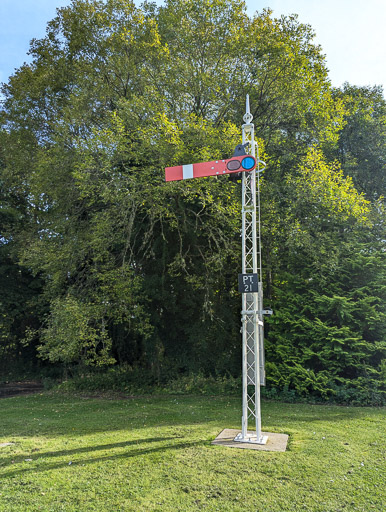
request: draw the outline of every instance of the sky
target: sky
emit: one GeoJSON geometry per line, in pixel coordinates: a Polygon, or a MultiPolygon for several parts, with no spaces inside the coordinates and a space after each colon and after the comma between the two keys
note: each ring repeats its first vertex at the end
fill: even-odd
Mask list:
{"type": "MultiPolygon", "coordinates": [[[[381,85],[386,92],[386,0],[246,0],[249,15],[266,7],[272,8],[274,17],[297,13],[300,22],[310,24],[316,33],[315,42],[321,45],[323,52],[326,56],[330,79],[333,86],[339,87],[346,81],[354,85],[381,85]]],[[[47,22],[55,17],[57,7],[62,7],[70,4],[72,0],[0,0],[0,82],[7,82],[10,75],[25,62],[31,62],[27,55],[31,38],[44,38],[47,22]]]]}

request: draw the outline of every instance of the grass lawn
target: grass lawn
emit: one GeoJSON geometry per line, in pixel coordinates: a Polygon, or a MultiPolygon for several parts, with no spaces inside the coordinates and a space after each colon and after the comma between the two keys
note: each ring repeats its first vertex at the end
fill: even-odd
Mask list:
{"type": "Polygon", "coordinates": [[[0,443],[15,443],[0,448],[0,512],[59,511],[133,511],[138,512],[161,511],[220,511],[264,512],[309,511],[319,512],[348,511],[385,511],[385,426],[385,409],[306,405],[262,402],[262,430],[290,434],[287,453],[262,452],[214,446],[210,443],[223,428],[239,428],[241,424],[241,398],[182,396],[142,397],[131,399],[91,398],[43,393],[39,395],[1,399],[0,404],[0,443]]]}

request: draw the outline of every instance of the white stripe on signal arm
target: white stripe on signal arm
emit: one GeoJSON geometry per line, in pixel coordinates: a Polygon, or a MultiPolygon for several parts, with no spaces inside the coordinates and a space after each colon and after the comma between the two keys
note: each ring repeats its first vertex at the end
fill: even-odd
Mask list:
{"type": "Polygon", "coordinates": [[[182,166],[183,174],[183,179],[189,179],[193,178],[193,164],[187,164],[182,166]]]}

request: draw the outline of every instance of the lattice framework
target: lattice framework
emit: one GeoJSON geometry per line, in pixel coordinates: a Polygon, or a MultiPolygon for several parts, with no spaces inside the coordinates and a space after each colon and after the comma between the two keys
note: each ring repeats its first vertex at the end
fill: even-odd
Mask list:
{"type": "Polygon", "coordinates": [[[244,172],[242,179],[242,273],[257,273],[259,277],[259,292],[242,294],[242,327],[243,367],[243,404],[242,431],[236,439],[242,442],[266,443],[266,439],[262,436],[261,429],[260,386],[265,384],[264,355],[263,304],[263,292],[261,278],[262,273],[261,258],[261,247],[260,196],[260,162],[258,152],[258,147],[254,139],[254,127],[249,109],[249,99],[247,95],[247,107],[242,128],[243,144],[248,144],[248,153],[255,157],[258,163],[257,169],[250,172],[244,172]],[[256,434],[252,436],[248,433],[248,419],[253,420],[256,434]]]}

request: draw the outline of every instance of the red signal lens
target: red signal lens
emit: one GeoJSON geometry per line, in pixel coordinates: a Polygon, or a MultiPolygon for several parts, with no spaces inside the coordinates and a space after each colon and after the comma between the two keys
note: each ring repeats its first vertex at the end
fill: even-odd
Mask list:
{"type": "Polygon", "coordinates": [[[239,169],[241,167],[241,163],[237,160],[230,160],[227,164],[227,169],[231,171],[235,171],[239,169]]]}

